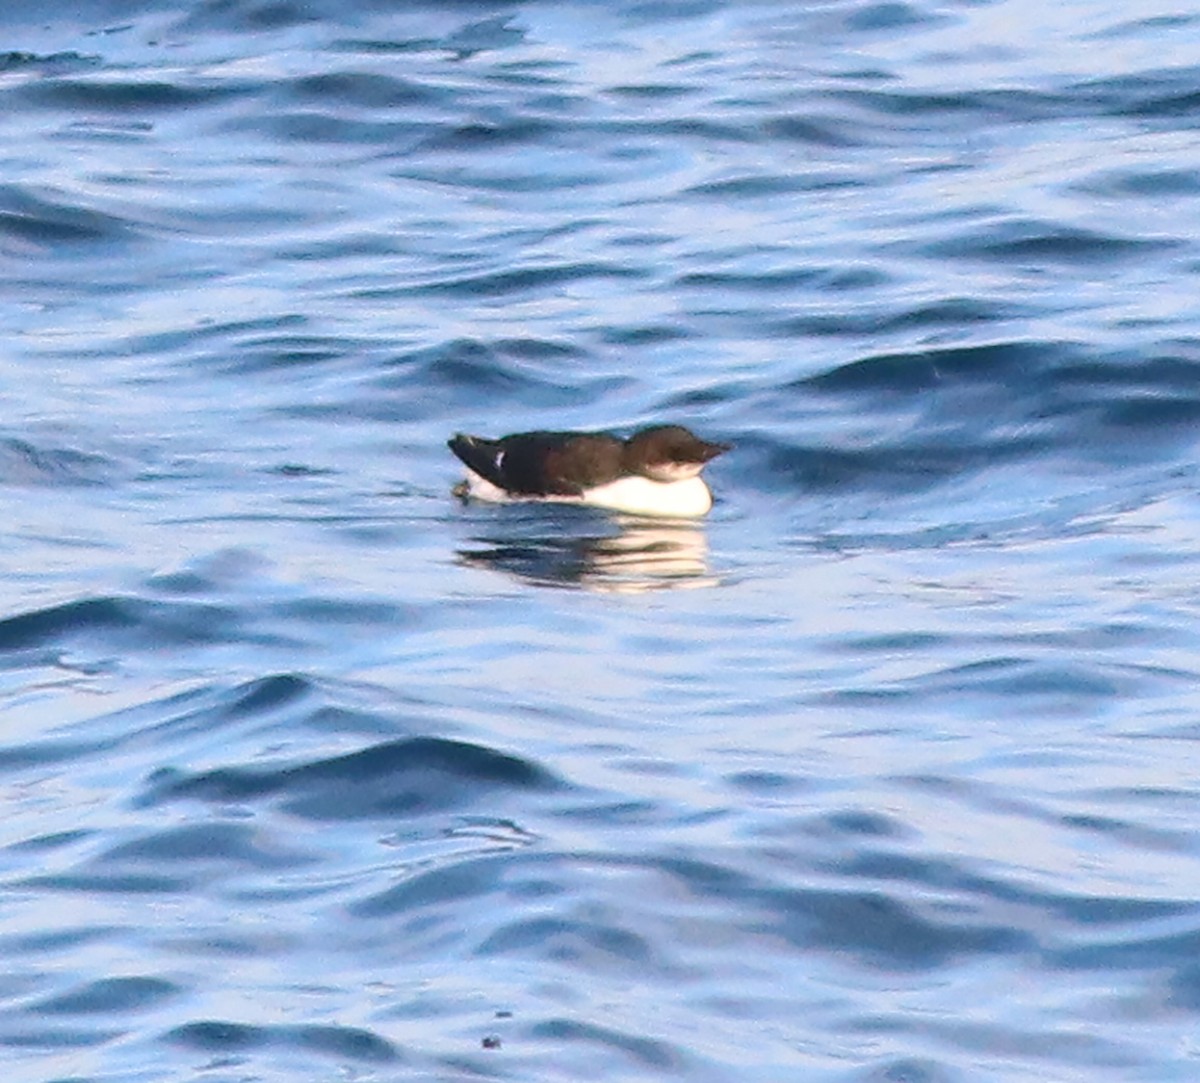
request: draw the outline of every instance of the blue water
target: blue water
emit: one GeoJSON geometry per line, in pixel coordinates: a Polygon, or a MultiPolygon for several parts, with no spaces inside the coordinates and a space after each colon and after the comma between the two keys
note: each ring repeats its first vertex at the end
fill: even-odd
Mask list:
{"type": "Polygon", "coordinates": [[[51,0],[0,15],[0,767],[0,1058],[5,1082],[437,1080],[896,1083],[1194,1082],[1200,1074],[1200,11],[1177,0],[466,3],[51,0]],[[663,419],[737,446],[708,470],[719,504],[702,525],[631,526],[581,509],[458,505],[448,435],[556,427],[625,428],[663,419]]]}

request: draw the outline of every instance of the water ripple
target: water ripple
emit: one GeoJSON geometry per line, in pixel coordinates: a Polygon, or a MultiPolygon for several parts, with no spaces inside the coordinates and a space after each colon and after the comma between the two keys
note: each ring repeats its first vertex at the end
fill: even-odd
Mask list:
{"type": "Polygon", "coordinates": [[[553,776],[531,762],[467,743],[424,737],[381,743],[351,754],[270,771],[224,768],[192,775],[168,769],[153,776],[143,801],[151,805],[182,799],[243,802],[278,795],[289,813],[309,819],[345,819],[418,814],[469,803],[493,788],[534,791],[555,788],[553,776]]]}
{"type": "Polygon", "coordinates": [[[339,1062],[355,1062],[365,1064],[392,1064],[403,1060],[403,1054],[386,1040],[369,1031],[346,1026],[286,1025],[257,1026],[218,1020],[207,1020],[189,1023],[174,1029],[164,1037],[170,1043],[203,1052],[229,1054],[260,1050],[275,1046],[290,1052],[333,1058],[339,1062]]]}
{"type": "Polygon", "coordinates": [[[4,709],[0,1043],[13,1078],[357,1077],[864,1081],[1191,1080],[1198,991],[1196,632],[1200,359],[1197,305],[1194,18],[1166,0],[1116,6],[875,0],[741,6],[710,0],[487,7],[350,0],[111,0],[66,8],[4,12],[0,305],[9,334],[2,362],[0,692],[4,709]],[[704,521],[665,527],[582,509],[458,504],[451,433],[632,427],[673,420],[738,446],[708,469],[718,503],[704,521]]]}
{"type": "Polygon", "coordinates": [[[133,224],[114,216],[67,202],[38,197],[12,184],[0,186],[0,239],[11,254],[39,255],[53,253],[69,254],[74,247],[99,246],[129,243],[139,235],[133,224]]]}

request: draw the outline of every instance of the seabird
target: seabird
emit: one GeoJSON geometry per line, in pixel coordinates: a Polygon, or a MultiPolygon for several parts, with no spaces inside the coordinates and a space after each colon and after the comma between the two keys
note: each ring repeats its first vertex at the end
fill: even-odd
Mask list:
{"type": "Polygon", "coordinates": [[[538,432],[519,433],[495,439],[459,434],[447,444],[467,468],[467,479],[455,488],[455,495],[488,501],[541,500],[592,505],[641,516],[700,517],[712,508],[712,494],[700,474],[705,465],[732,445],[704,441],[680,425],[657,425],[639,430],[626,440],[608,433],[538,432]]]}

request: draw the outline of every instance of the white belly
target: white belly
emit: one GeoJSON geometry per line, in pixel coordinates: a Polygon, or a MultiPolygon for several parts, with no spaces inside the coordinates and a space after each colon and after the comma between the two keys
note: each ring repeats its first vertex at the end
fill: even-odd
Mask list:
{"type": "Polygon", "coordinates": [[[638,476],[623,478],[591,490],[584,496],[515,497],[468,469],[466,473],[467,494],[473,498],[491,502],[505,502],[533,500],[601,507],[637,516],[692,518],[703,516],[711,509],[713,501],[709,488],[700,476],[680,481],[665,483],[638,476]]]}
{"type": "Polygon", "coordinates": [[[590,490],[581,501],[589,505],[608,508],[632,515],[659,516],[692,518],[705,515],[713,505],[712,495],[706,483],[698,476],[681,481],[659,482],[640,476],[631,476],[590,490]]]}

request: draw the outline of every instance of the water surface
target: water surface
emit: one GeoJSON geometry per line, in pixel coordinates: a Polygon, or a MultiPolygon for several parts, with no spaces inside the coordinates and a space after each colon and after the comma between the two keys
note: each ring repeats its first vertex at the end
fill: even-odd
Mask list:
{"type": "Polygon", "coordinates": [[[0,1038],[9,1080],[795,1080],[865,1083],[1195,1080],[1200,928],[1196,446],[1200,433],[1198,16],[1164,0],[958,3],[295,3],[107,1],[6,13],[0,68],[0,389],[0,770],[3,774],[0,1038]],[[708,470],[719,502],[703,524],[632,524],[582,509],[458,505],[447,435],[566,427],[626,429],[664,419],[737,445],[708,470]]]}

